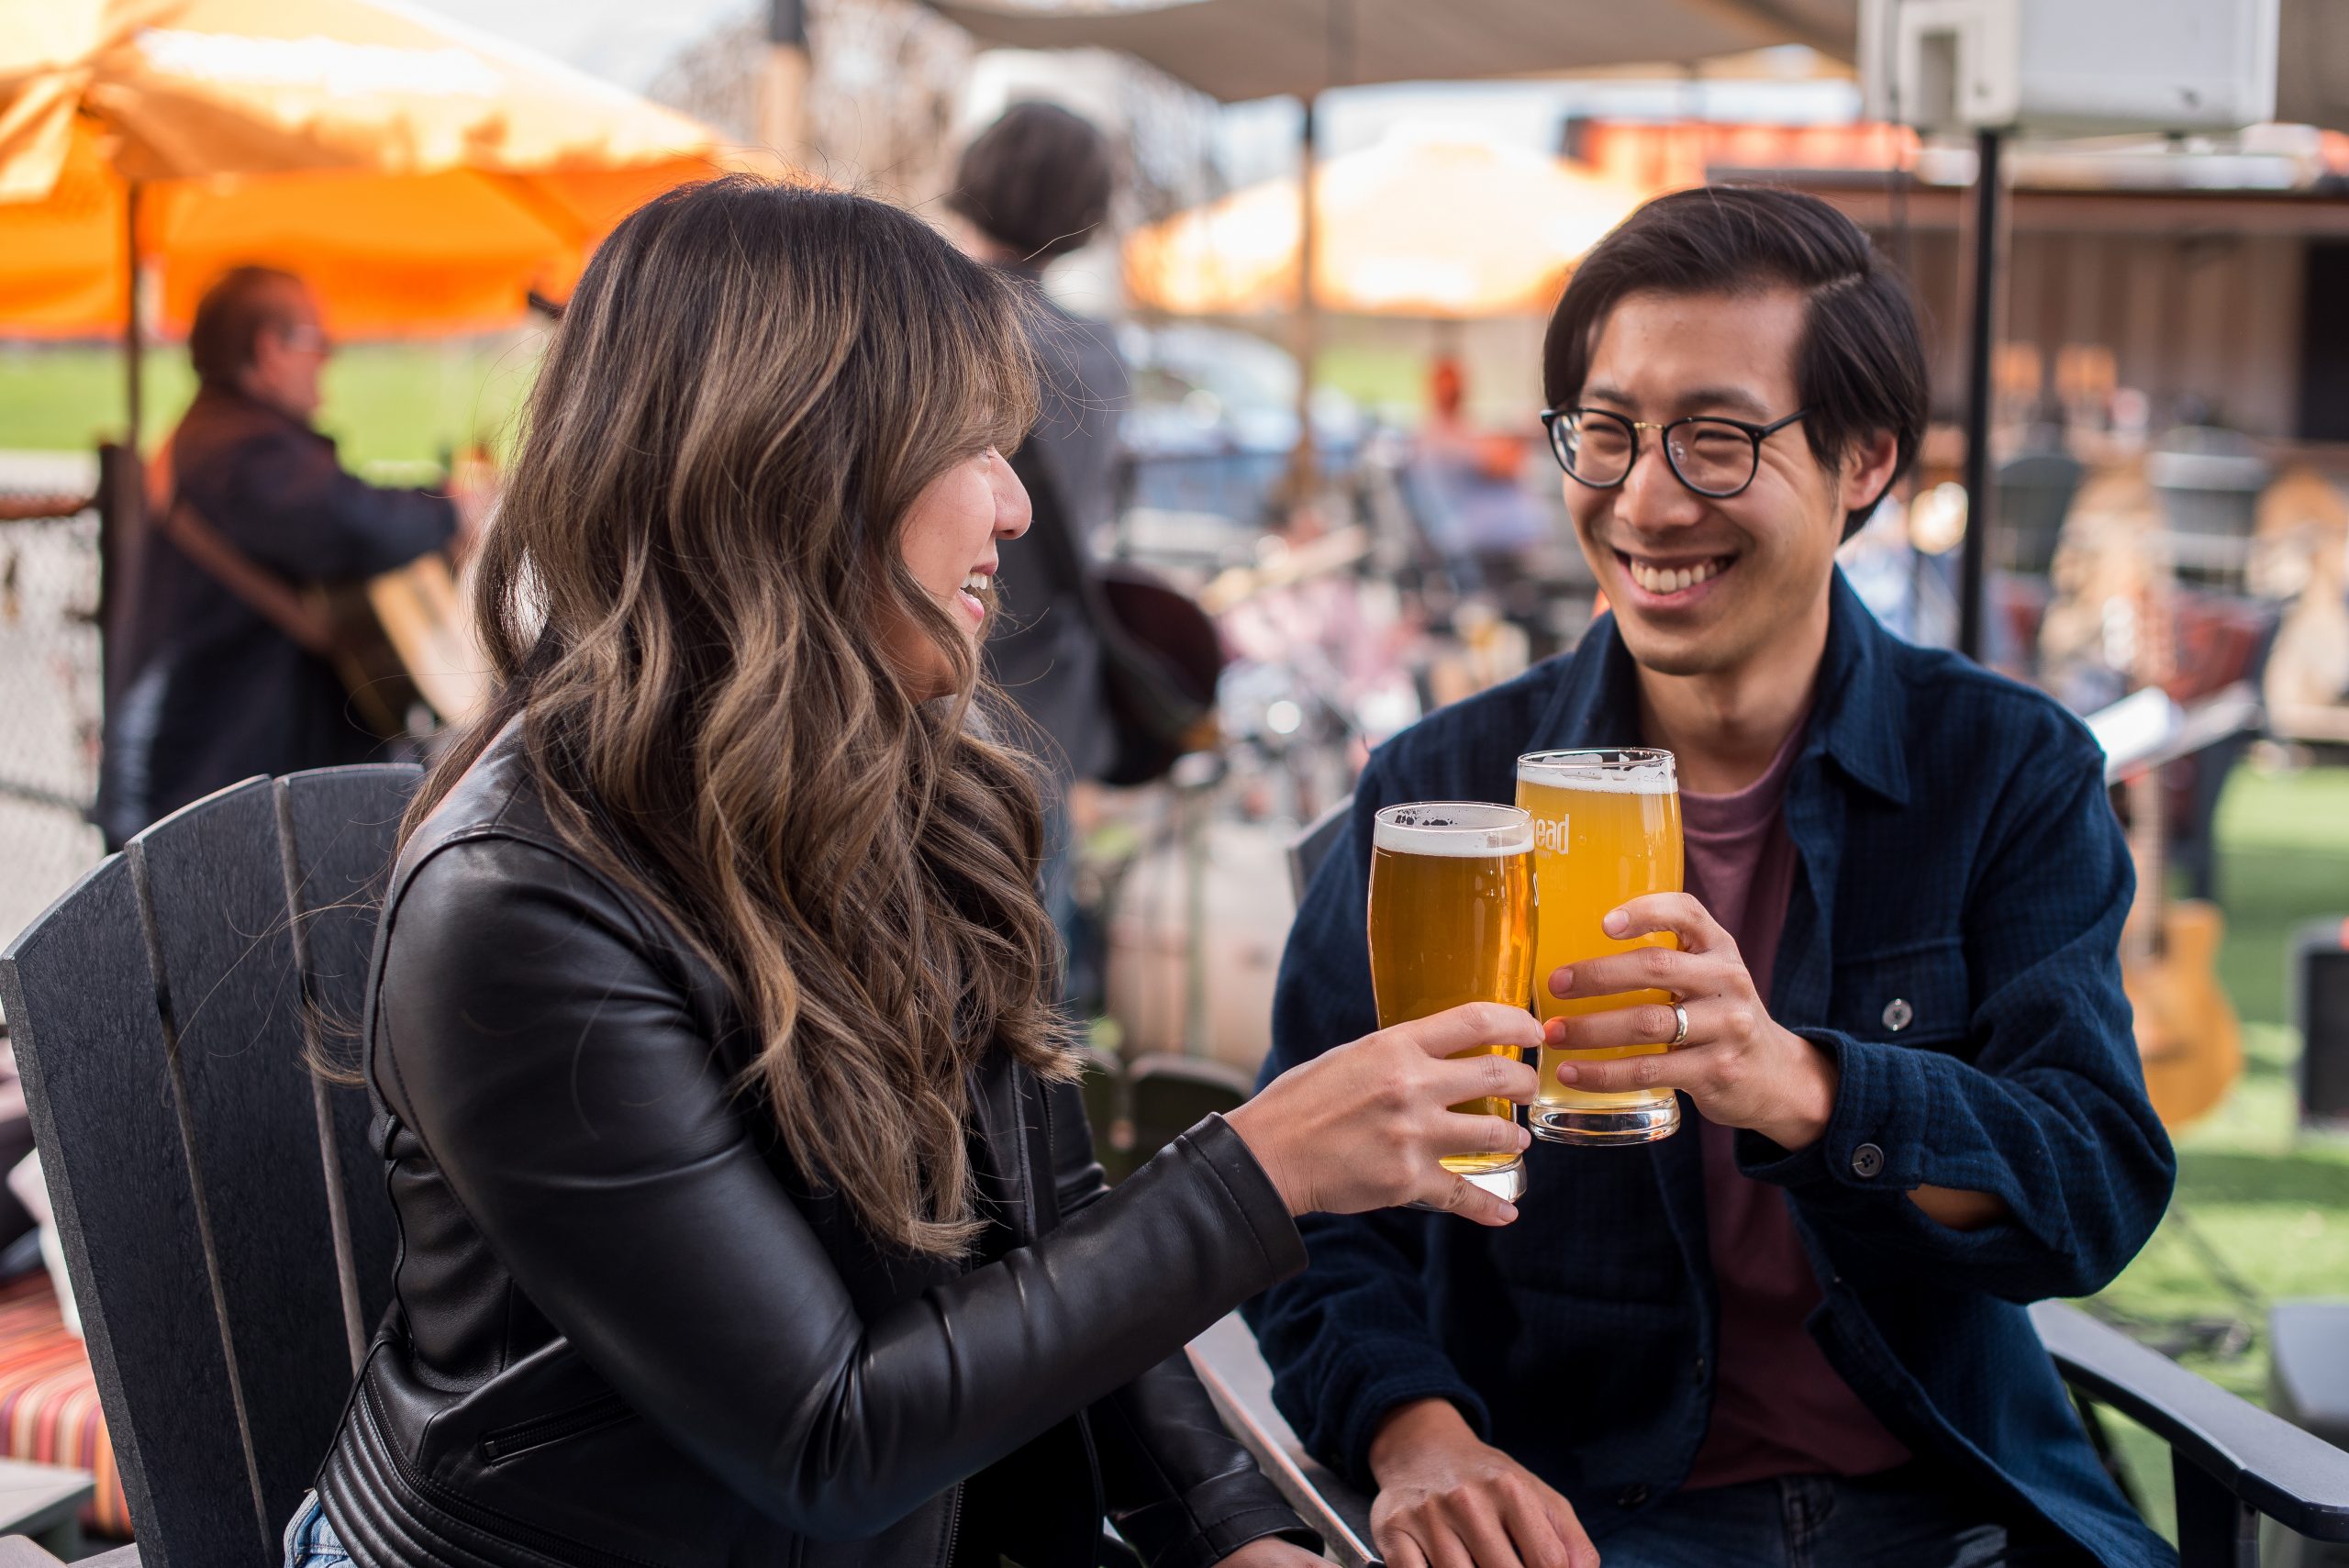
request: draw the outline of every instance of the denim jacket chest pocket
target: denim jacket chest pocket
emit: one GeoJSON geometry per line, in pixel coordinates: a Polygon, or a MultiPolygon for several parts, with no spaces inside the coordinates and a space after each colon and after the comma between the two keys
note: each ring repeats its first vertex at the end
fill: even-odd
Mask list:
{"type": "Polygon", "coordinates": [[[1863,1041],[1924,1046],[1954,1053],[1965,1042],[1971,1010],[1967,973],[1960,939],[1952,935],[1835,959],[1829,1026],[1863,1041]]]}

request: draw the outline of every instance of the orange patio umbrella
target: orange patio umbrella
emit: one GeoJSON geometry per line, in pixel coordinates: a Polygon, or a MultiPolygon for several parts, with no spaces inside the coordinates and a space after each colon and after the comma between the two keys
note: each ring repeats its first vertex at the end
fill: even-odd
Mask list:
{"type": "MultiPolygon", "coordinates": [[[[1547,310],[1574,261],[1653,193],[1579,170],[1568,161],[1492,142],[1408,133],[1322,162],[1315,174],[1313,298],[1320,309],[1343,313],[1456,319],[1547,310]]],[[[1124,270],[1129,295],[1138,305],[1181,314],[1246,314],[1290,309],[1297,306],[1301,215],[1297,179],[1288,176],[1252,186],[1136,232],[1124,248],[1124,270]]]]}
{"type": "Polygon", "coordinates": [[[709,128],[535,54],[390,0],[45,0],[15,9],[0,43],[0,333],[65,336],[122,329],[133,346],[147,325],[184,330],[204,287],[225,267],[248,261],[286,267],[311,282],[330,332],[371,336],[487,329],[520,319],[529,293],[565,295],[596,243],[625,212],[662,189],[733,166],[783,172],[772,157],[724,146],[709,128]],[[145,308],[134,310],[133,259],[154,282],[145,308]]]}

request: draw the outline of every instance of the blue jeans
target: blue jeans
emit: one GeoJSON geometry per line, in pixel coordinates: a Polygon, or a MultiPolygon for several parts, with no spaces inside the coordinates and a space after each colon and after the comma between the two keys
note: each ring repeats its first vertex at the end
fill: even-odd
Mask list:
{"type": "Polygon", "coordinates": [[[338,1539],[315,1492],[309,1492],[295,1514],[284,1533],[284,1568],[345,1568],[351,1561],[338,1539]]]}
{"type": "Polygon", "coordinates": [[[2087,1562],[2073,1549],[2028,1546],[1990,1518],[1990,1508],[1933,1485],[1920,1466],[1911,1464],[1876,1477],[1795,1475],[1729,1486],[1675,1493],[1597,1543],[1605,1568],[1711,1568],[1732,1563],[1747,1568],[2036,1568],[2087,1562]]]}

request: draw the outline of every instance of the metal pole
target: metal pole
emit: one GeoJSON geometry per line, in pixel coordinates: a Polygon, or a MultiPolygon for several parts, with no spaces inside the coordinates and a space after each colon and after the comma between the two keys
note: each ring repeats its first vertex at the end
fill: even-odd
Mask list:
{"type": "Polygon", "coordinates": [[[770,0],[767,22],[767,55],[760,82],[756,109],[758,139],[768,150],[788,158],[799,158],[805,138],[804,104],[811,67],[806,24],[805,0],[770,0]]]}
{"type": "Polygon", "coordinates": [[[1297,436],[1292,455],[1290,495],[1291,505],[1303,505],[1319,492],[1319,463],[1311,417],[1311,403],[1318,343],[1318,304],[1314,278],[1318,243],[1318,226],[1315,194],[1318,164],[1317,97],[1309,95],[1303,99],[1300,140],[1298,275],[1295,350],[1299,375],[1297,397],[1297,436]]]}
{"type": "Polygon", "coordinates": [[[1959,651],[1977,662],[1983,657],[1987,611],[1986,553],[1995,517],[1995,495],[1990,460],[1991,360],[1994,337],[2000,223],[2000,131],[1987,128],[1977,133],[1977,172],[1974,190],[1972,283],[1964,482],[1967,506],[1961,557],[1959,651]]]}

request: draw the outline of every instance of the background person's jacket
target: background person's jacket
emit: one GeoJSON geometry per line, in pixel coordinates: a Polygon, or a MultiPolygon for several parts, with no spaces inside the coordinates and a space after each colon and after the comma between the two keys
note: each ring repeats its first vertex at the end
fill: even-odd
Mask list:
{"type": "MultiPolygon", "coordinates": [[[[2099,1290],[2138,1252],[2166,1207],[2176,1160],[2144,1090],[2116,951],[2134,873],[2103,783],[2103,756],[2083,725],[2048,698],[1945,652],[1902,644],[1876,624],[1839,573],[1810,728],[1788,782],[1783,811],[1800,862],[1773,973],[1773,1018],[1829,1053],[1841,1079],[1823,1138],[1795,1154],[1748,1130],[1736,1134],[1740,1169],[1783,1188],[1825,1299],[1807,1325],[1837,1372],[1909,1450],[2022,1524],[2042,1518],[2114,1568],[2176,1561],[2107,1478],[2032,1327],[2024,1304],[2099,1290]],[[1996,1194],[2011,1217],[1970,1233],[1943,1227],[1906,1195],[1925,1184],[1996,1194]]],[[[1610,1529],[1681,1485],[1708,1428],[1717,1349],[1700,1142],[1687,1106],[1678,1136],[1636,1148],[1532,1145],[1520,1220],[1496,1231],[1409,1212],[1306,1219],[1310,1268],[1247,1309],[1275,1373],[1275,1398],[1308,1447],[1367,1487],[1367,1448],[1386,1412],[1422,1396],[1450,1398],[1478,1432],[1567,1496],[1602,1551],[1610,1529]]],[[[1609,616],[1574,651],[1420,722],[1374,754],[1357,787],[1350,828],[1309,886],[1281,966],[1267,1077],[1375,1025],[1364,915],[1372,815],[1386,805],[1419,799],[1512,800],[1516,756],[1541,750],[1639,743],[1636,669],[1609,616]]]]}
{"type": "Polygon", "coordinates": [[[1032,521],[1026,535],[998,541],[1000,620],[985,645],[988,672],[1039,731],[1057,791],[1073,780],[1097,776],[1114,758],[1114,735],[1104,683],[1101,639],[1081,576],[1092,556],[1090,535],[1114,514],[1119,417],[1129,394],[1129,378],[1107,325],[1072,316],[1049,299],[1026,271],[1005,269],[1029,290],[1033,299],[1031,339],[1039,362],[1039,419],[1009,462],[1032,500],[1032,521]]]}
{"type": "Polygon", "coordinates": [[[740,1089],[753,1043],[728,988],[657,916],[578,861],[553,834],[509,729],[405,846],[385,903],[364,1022],[367,1068],[402,1240],[393,1300],[317,1485],[334,1530],[362,1568],[430,1562],[448,1568],[945,1568],[1011,1559],[1025,1568],[1096,1568],[1105,1511],[1152,1568],[1200,1568],[1268,1533],[1315,1541],[1219,1423],[1181,1347],[1245,1297],[1304,1265],[1303,1247],[1279,1195],[1236,1133],[1211,1117],[1112,1192],[1105,1188],[1074,1087],[1048,1086],[1000,1051],[974,1073],[972,1145],[987,1237],[967,1262],[889,1252],[794,1166],[757,1095],[740,1089]]]}
{"type": "MultiPolygon", "coordinates": [[[[139,554],[124,646],[109,652],[123,667],[110,699],[97,817],[114,843],[181,806],[242,779],[375,759],[383,743],[351,714],[347,692],[330,662],[309,652],[190,558],[150,519],[139,554]]],[[[379,575],[448,545],[458,525],[455,506],[442,495],[369,485],[340,468],[333,441],[300,421],[233,391],[208,387],[198,394],[172,439],[169,456],[180,497],[249,559],[296,585],[379,575]]]]}

